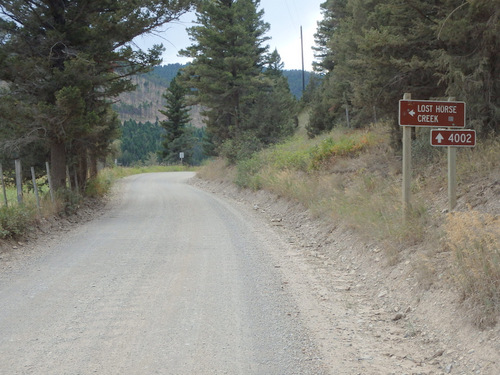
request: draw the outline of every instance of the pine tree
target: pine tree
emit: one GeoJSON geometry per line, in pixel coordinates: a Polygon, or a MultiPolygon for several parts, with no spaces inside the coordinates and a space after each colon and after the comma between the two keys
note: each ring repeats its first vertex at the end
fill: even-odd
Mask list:
{"type": "Polygon", "coordinates": [[[212,142],[218,149],[226,141],[240,137],[243,133],[242,121],[245,116],[243,109],[246,103],[253,101],[257,92],[264,86],[262,71],[268,47],[262,45],[268,38],[264,36],[270,26],[262,20],[263,11],[257,11],[260,0],[202,0],[197,9],[197,25],[187,30],[194,43],[180,54],[193,58],[193,62],[184,70],[188,85],[194,89],[196,101],[205,107],[207,131],[212,142]]]}
{"type": "Polygon", "coordinates": [[[497,78],[500,65],[497,52],[500,48],[499,34],[500,24],[500,1],[422,0],[406,1],[402,0],[340,1],[329,0],[323,4],[328,11],[319,26],[317,41],[321,67],[329,70],[320,100],[315,102],[309,130],[312,136],[341,122],[346,104],[351,109],[352,124],[363,126],[373,121],[375,108],[378,118],[390,119],[394,140],[399,139],[400,129],[394,107],[404,92],[411,92],[414,98],[424,99],[453,97],[467,102],[468,123],[484,134],[499,131],[500,123],[500,84],[497,78]],[[334,27],[329,27],[332,15],[340,16],[334,27]]]}
{"type": "Polygon", "coordinates": [[[436,24],[436,38],[443,46],[433,54],[433,58],[436,62],[439,79],[447,84],[446,95],[467,102],[467,125],[474,128],[483,136],[500,132],[500,60],[499,56],[500,46],[500,0],[465,1],[450,1],[445,2],[447,6],[440,10],[440,22],[436,24]]]}
{"type": "MultiPolygon", "coordinates": [[[[82,170],[86,168],[87,154],[95,155],[107,149],[101,137],[116,134],[116,119],[108,115],[110,110],[110,100],[122,92],[133,88],[129,80],[130,75],[150,69],[160,61],[162,46],[156,46],[147,52],[134,50],[130,44],[133,38],[174,19],[189,8],[191,1],[183,0],[153,0],[141,2],[116,0],[60,1],[43,0],[34,2],[22,0],[0,1],[1,16],[0,21],[0,79],[9,83],[9,95],[26,104],[30,110],[24,114],[19,113],[19,107],[13,109],[19,117],[29,115],[30,120],[23,124],[19,141],[26,148],[34,138],[46,142],[51,154],[53,183],[56,189],[64,186],[67,163],[73,163],[82,170]]],[[[86,178],[86,170],[79,175],[86,178]]]]}
{"type": "Polygon", "coordinates": [[[346,8],[347,0],[328,0],[320,5],[323,17],[318,23],[317,31],[314,36],[316,45],[312,48],[315,52],[315,58],[319,60],[315,62],[314,61],[313,66],[316,71],[322,73],[326,73],[332,71],[335,65],[335,52],[330,45],[330,41],[333,34],[340,25],[341,20],[345,18],[346,14],[346,8]]]}
{"type": "Polygon", "coordinates": [[[186,96],[189,91],[179,83],[179,77],[179,73],[171,82],[166,92],[163,96],[166,100],[166,110],[160,110],[161,113],[166,116],[166,120],[160,123],[165,130],[163,137],[163,149],[160,156],[169,163],[174,163],[178,161],[180,152],[184,152],[184,161],[189,164],[191,160],[193,145],[191,144],[192,138],[189,129],[185,126],[190,122],[189,109],[186,100],[186,96]]]}

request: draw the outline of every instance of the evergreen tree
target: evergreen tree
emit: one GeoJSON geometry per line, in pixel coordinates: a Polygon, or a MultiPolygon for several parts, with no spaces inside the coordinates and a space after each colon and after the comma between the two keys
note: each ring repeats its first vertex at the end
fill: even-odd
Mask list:
{"type": "Polygon", "coordinates": [[[270,55],[268,58],[267,65],[266,73],[268,76],[275,77],[279,77],[283,76],[283,72],[284,64],[276,48],[270,55]]]}
{"type": "Polygon", "coordinates": [[[180,152],[184,152],[184,161],[189,164],[191,163],[192,151],[193,147],[192,143],[193,139],[191,132],[186,126],[190,119],[188,106],[186,102],[186,97],[188,90],[179,83],[179,73],[171,82],[167,91],[163,96],[166,100],[166,110],[160,110],[161,113],[166,116],[166,120],[161,122],[161,126],[166,130],[163,136],[163,149],[160,156],[169,163],[174,163],[178,161],[180,152]]]}
{"type": "Polygon", "coordinates": [[[189,87],[193,87],[196,101],[205,107],[207,131],[212,142],[218,148],[226,141],[240,137],[243,133],[242,121],[245,116],[242,112],[245,104],[254,100],[256,94],[267,84],[263,80],[262,72],[268,47],[262,45],[268,38],[263,35],[269,30],[269,25],[262,21],[263,11],[257,11],[260,0],[202,0],[197,8],[197,25],[187,30],[194,44],[181,52],[182,55],[193,58],[193,62],[185,69],[189,87]]]}
{"type": "Polygon", "coordinates": [[[432,58],[436,61],[438,76],[441,81],[446,84],[446,95],[465,101],[467,105],[467,120],[468,126],[472,126],[483,136],[493,133],[500,134],[500,60],[499,56],[500,46],[500,0],[462,1],[449,1],[443,2],[447,5],[440,10],[439,21],[435,26],[435,35],[442,48],[433,53],[432,58]]]}
{"type": "MultiPolygon", "coordinates": [[[[51,154],[53,180],[55,188],[64,187],[66,164],[72,162],[84,169],[88,154],[95,155],[105,149],[101,138],[115,133],[117,123],[113,117],[106,115],[102,122],[99,116],[109,113],[110,107],[109,99],[133,87],[127,78],[136,73],[147,70],[159,62],[162,46],[155,46],[148,52],[134,50],[130,45],[132,39],[174,19],[189,8],[191,1],[175,0],[153,0],[141,2],[116,0],[60,1],[43,0],[39,1],[14,0],[0,2],[0,78],[9,84],[8,95],[25,104],[30,110],[24,114],[20,113],[21,106],[11,108],[15,116],[30,116],[30,121],[22,124],[21,135],[17,140],[19,146],[28,146],[34,136],[38,140],[44,140],[51,154]]],[[[86,170],[79,174],[85,179],[86,170]]]]}
{"type": "Polygon", "coordinates": [[[346,14],[346,8],[347,0],[328,0],[320,5],[323,17],[318,23],[317,31],[314,36],[316,45],[312,47],[315,52],[315,58],[319,60],[313,63],[314,70],[321,73],[326,73],[332,71],[335,65],[335,51],[331,48],[330,43],[331,38],[336,29],[339,27],[341,20],[345,18],[346,14]]]}
{"type": "Polygon", "coordinates": [[[293,133],[297,126],[296,109],[297,103],[289,88],[287,79],[283,75],[281,58],[275,50],[270,56],[267,63],[267,68],[261,79],[266,83],[262,90],[254,94],[253,100],[245,102],[242,106],[241,132],[238,137],[226,141],[222,150],[224,155],[232,162],[249,157],[253,153],[267,146],[278,142],[293,133]]]}
{"type": "Polygon", "coordinates": [[[458,100],[466,100],[468,107],[468,123],[484,133],[499,130],[499,82],[497,78],[500,64],[496,55],[500,47],[498,38],[500,7],[500,1],[422,0],[406,1],[402,0],[340,1],[330,0],[321,5],[326,11],[317,33],[317,50],[320,58],[319,67],[329,73],[323,84],[321,98],[314,104],[309,131],[312,136],[339,123],[344,116],[346,105],[350,110],[352,124],[362,126],[372,121],[374,117],[391,119],[393,139],[399,139],[399,129],[395,105],[405,92],[411,92],[414,98],[426,99],[453,96],[458,100]]]}

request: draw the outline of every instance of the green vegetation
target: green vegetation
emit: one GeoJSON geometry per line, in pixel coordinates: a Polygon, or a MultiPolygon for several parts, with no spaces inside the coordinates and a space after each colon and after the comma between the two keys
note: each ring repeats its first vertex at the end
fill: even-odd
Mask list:
{"type": "MultiPolygon", "coordinates": [[[[303,87],[302,70],[293,69],[295,70],[283,70],[283,74],[287,79],[290,91],[297,100],[301,99],[303,95],[303,87]]],[[[312,79],[318,79],[318,75],[314,72],[304,71],[304,82],[306,88],[312,79]]]]}
{"type": "Polygon", "coordinates": [[[164,166],[157,165],[153,166],[129,167],[122,167],[106,168],[100,171],[99,172],[96,178],[92,179],[87,186],[86,195],[92,197],[103,197],[109,192],[112,187],[114,182],[118,179],[133,175],[145,173],[177,172],[186,171],[195,171],[196,169],[192,167],[179,165],[169,166],[164,166]]]}
{"type": "Polygon", "coordinates": [[[31,205],[19,205],[15,204],[7,207],[3,206],[0,207],[0,239],[9,237],[18,236],[24,234],[29,224],[32,219],[35,208],[31,205]]]}
{"type": "MultiPolygon", "coordinates": [[[[164,163],[170,163],[175,164],[180,162],[177,155],[177,159],[172,158],[166,161],[160,160],[159,156],[162,151],[162,138],[165,132],[159,122],[154,123],[148,122],[143,123],[132,120],[123,121],[119,146],[120,150],[117,160],[120,165],[126,167],[145,165],[152,166],[164,163]]],[[[191,163],[199,166],[205,157],[202,151],[202,145],[205,135],[204,129],[198,129],[187,125],[186,130],[190,135],[192,142],[187,149],[183,151],[191,156],[191,163]]]]}
{"type": "Polygon", "coordinates": [[[183,161],[189,165],[193,163],[193,157],[196,140],[193,135],[190,127],[187,126],[190,120],[189,111],[186,98],[189,91],[178,82],[180,74],[171,81],[168,89],[163,96],[167,102],[165,110],[159,110],[167,118],[160,123],[164,130],[162,146],[162,150],[160,154],[163,160],[168,163],[178,163],[181,151],[184,156],[183,161]]]}
{"type": "Polygon", "coordinates": [[[0,146],[1,154],[11,158],[34,154],[34,150],[43,150],[34,157],[41,163],[50,155],[53,184],[56,190],[64,186],[67,165],[76,170],[80,186],[85,186],[89,168],[93,177],[97,172],[97,160],[109,155],[109,146],[116,137],[119,124],[116,114],[111,110],[111,103],[119,94],[133,89],[130,79],[134,75],[149,70],[161,61],[162,45],[156,45],[147,51],[138,50],[132,42],[135,38],[174,20],[189,10],[193,2],[181,0],[169,1],[150,1],[140,4],[136,1],[110,0],[105,2],[94,0],[79,2],[43,0],[27,4],[24,0],[3,1],[0,5],[0,79],[3,83],[0,98],[0,146]]]}
{"type": "Polygon", "coordinates": [[[158,122],[153,124],[149,122],[143,123],[138,123],[133,120],[129,120],[124,122],[121,128],[121,154],[117,161],[124,166],[129,166],[140,163],[144,163],[148,158],[151,153],[156,154],[161,148],[161,137],[163,133],[163,129],[158,122]]]}
{"type": "Polygon", "coordinates": [[[311,119],[308,129],[310,135],[314,136],[344,121],[346,109],[350,111],[351,125],[361,127],[373,121],[385,118],[392,133],[394,146],[398,148],[400,141],[396,104],[406,91],[415,99],[447,98],[452,97],[467,102],[467,124],[485,137],[500,130],[500,108],[497,52],[500,48],[500,9],[498,1],[426,0],[407,1],[399,0],[352,1],[328,0],[321,4],[324,17],[320,23],[316,35],[317,70],[325,75],[324,83],[313,101],[311,119]]]}
{"type": "Polygon", "coordinates": [[[271,147],[245,160],[240,161],[237,165],[237,175],[236,184],[241,187],[256,189],[265,188],[280,193],[275,189],[279,189],[279,183],[273,176],[278,174],[282,175],[288,172],[304,173],[312,173],[334,162],[336,158],[358,155],[361,151],[365,151],[381,142],[381,136],[365,130],[357,131],[346,131],[339,127],[337,130],[312,140],[299,136],[293,137],[289,140],[271,147]]]}
{"type": "Polygon", "coordinates": [[[268,54],[269,46],[264,44],[269,38],[265,35],[269,29],[269,25],[263,21],[263,10],[257,10],[261,1],[249,0],[201,1],[197,7],[197,24],[187,30],[194,43],[180,53],[193,59],[192,63],[185,68],[181,76],[183,83],[192,93],[194,102],[203,106],[208,140],[211,144],[206,149],[207,153],[218,155],[223,153],[232,162],[243,159],[252,153],[291,134],[294,128],[295,100],[289,90],[288,84],[282,73],[283,65],[277,51],[268,54]]]}

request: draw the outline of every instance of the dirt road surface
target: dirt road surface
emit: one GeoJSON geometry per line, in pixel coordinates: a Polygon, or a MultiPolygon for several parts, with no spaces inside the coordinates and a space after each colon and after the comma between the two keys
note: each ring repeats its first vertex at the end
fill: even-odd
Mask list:
{"type": "Polygon", "coordinates": [[[89,222],[61,228],[30,243],[12,243],[10,249],[0,251],[0,375],[23,374],[183,374],[280,375],[294,374],[377,375],[447,375],[496,375],[500,373],[500,327],[477,330],[462,314],[459,294],[437,284],[426,289],[420,288],[412,257],[393,266],[385,266],[379,244],[365,242],[349,228],[315,221],[296,203],[280,199],[270,193],[241,191],[230,184],[192,179],[193,173],[165,173],[133,176],[120,181],[110,202],[100,216],[89,222]]]}
{"type": "Polygon", "coordinates": [[[184,182],[194,175],[189,173],[133,175],[120,183],[120,195],[109,210],[99,218],[70,231],[63,237],[46,240],[33,252],[3,270],[0,277],[0,374],[326,374],[325,366],[301,319],[296,303],[283,286],[279,268],[270,256],[269,247],[279,246],[279,241],[268,231],[262,231],[254,219],[225,202],[184,182]]]}

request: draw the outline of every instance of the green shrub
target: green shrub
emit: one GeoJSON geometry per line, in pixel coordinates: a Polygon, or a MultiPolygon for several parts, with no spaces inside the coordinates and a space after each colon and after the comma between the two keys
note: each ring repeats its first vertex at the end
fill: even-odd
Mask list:
{"type": "Polygon", "coordinates": [[[322,141],[311,149],[312,159],[311,168],[314,170],[318,170],[326,162],[336,157],[341,157],[354,156],[366,148],[377,143],[376,139],[372,134],[364,132],[358,132],[344,135],[335,139],[334,136],[330,136],[322,141]]]}
{"type": "Polygon", "coordinates": [[[78,209],[82,200],[82,196],[74,191],[67,189],[62,189],[57,192],[56,196],[58,201],[62,202],[63,212],[67,215],[71,215],[77,212],[78,209]]]}
{"type": "Polygon", "coordinates": [[[34,216],[34,210],[32,207],[24,205],[19,205],[15,204],[7,207],[5,206],[0,207],[0,238],[4,238],[13,237],[19,236],[25,233],[34,216]]]}
{"type": "Polygon", "coordinates": [[[109,192],[113,183],[114,179],[111,173],[109,173],[105,170],[103,173],[99,173],[98,177],[91,179],[87,182],[86,191],[86,195],[94,198],[103,196],[109,192]]]}
{"type": "Polygon", "coordinates": [[[253,189],[254,190],[258,190],[262,187],[262,183],[259,177],[259,172],[263,166],[261,159],[257,156],[252,157],[252,158],[241,161],[237,164],[237,171],[235,181],[236,185],[240,187],[253,189]]]}

